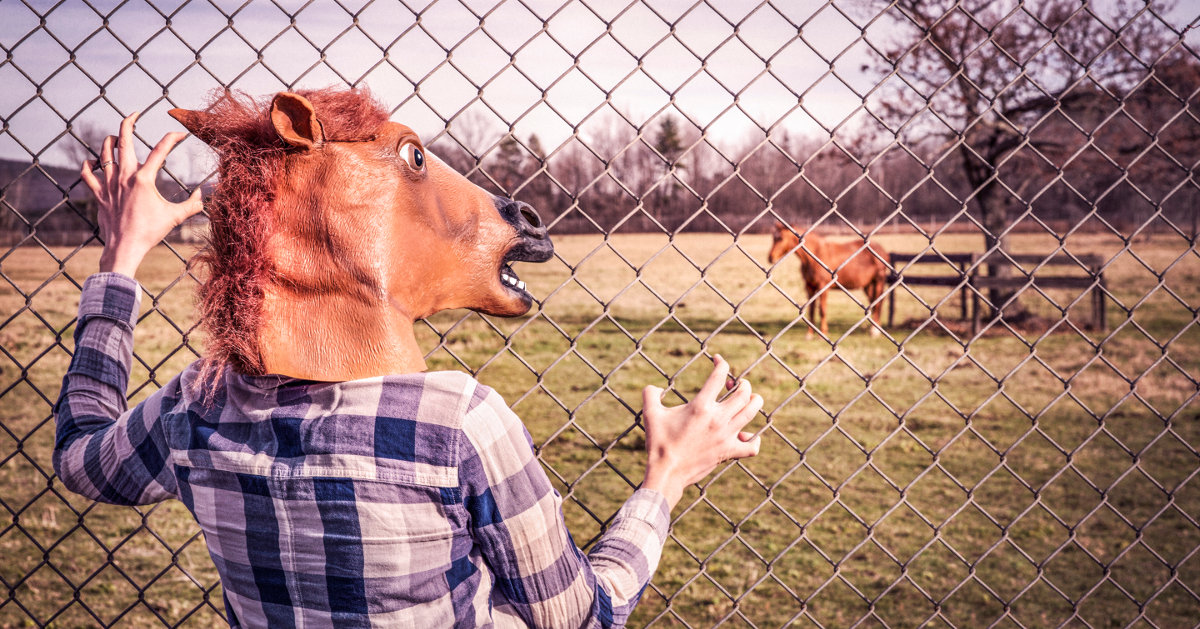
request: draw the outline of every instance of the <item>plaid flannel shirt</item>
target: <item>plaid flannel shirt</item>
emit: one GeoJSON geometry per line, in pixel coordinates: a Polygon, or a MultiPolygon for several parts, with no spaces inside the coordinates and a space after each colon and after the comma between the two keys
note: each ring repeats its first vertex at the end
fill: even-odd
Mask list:
{"type": "Polygon", "coordinates": [[[416,373],[337,383],[315,383],[275,376],[249,377],[227,371],[214,399],[206,404],[195,395],[198,369],[194,364],[132,410],[125,407],[134,329],[140,306],[140,286],[124,275],[101,273],[85,281],[75,335],[76,347],[56,408],[55,469],[67,488],[99,501],[130,505],[179,498],[196,517],[221,579],[230,626],[442,627],[447,626],[620,626],[627,618],[657,565],[670,518],[664,497],[651,490],[636,490],[586,556],[574,544],[564,524],[560,498],[536,458],[528,432],[498,394],[460,372],[416,373]]]}

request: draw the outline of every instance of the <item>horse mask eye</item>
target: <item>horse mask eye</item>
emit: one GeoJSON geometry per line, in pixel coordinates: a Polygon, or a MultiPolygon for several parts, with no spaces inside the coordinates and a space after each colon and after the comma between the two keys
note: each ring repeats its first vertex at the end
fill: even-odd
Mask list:
{"type": "Polygon", "coordinates": [[[419,172],[423,170],[425,165],[425,160],[423,152],[417,145],[411,142],[406,142],[400,148],[399,152],[400,156],[407,164],[411,168],[415,171],[419,172]]]}

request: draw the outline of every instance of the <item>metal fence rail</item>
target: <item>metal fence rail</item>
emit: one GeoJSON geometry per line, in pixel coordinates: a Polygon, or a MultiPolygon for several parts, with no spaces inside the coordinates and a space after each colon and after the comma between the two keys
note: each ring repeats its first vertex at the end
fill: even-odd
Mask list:
{"type": "MultiPolygon", "coordinates": [[[[640,476],[639,387],[655,381],[687,396],[711,353],[726,354],[766,398],[761,457],[724,467],[680,503],[661,567],[630,624],[705,626],[1193,626],[1200,619],[1200,253],[1197,249],[1200,143],[1200,12],[1183,2],[885,2],[467,0],[62,2],[1,1],[0,15],[0,524],[0,626],[212,626],[223,618],[219,583],[193,521],[178,503],[135,509],[92,504],[65,491],[52,472],[53,403],[69,357],[78,289],[98,258],[93,206],[76,166],[124,114],[141,109],[140,137],[149,144],[172,126],[166,109],[199,106],[205,90],[231,88],[259,95],[296,87],[367,85],[449,163],[479,183],[538,206],[557,240],[557,259],[522,273],[543,300],[536,315],[512,321],[453,312],[432,317],[419,330],[432,367],[466,369],[499,390],[528,424],[579,544],[592,543],[640,476]],[[847,263],[815,245],[812,233],[848,241],[889,266],[886,291],[864,298],[847,263]],[[835,276],[828,333],[809,314],[818,301],[794,271],[798,251],[835,276]],[[775,265],[766,261],[772,230],[806,238],[775,265]],[[877,325],[868,313],[887,302],[894,311],[877,325]],[[870,254],[867,239],[891,252],[870,254]]],[[[143,283],[149,298],[139,331],[132,400],[156,389],[201,351],[191,299],[198,272],[188,266],[202,222],[155,252],[143,283]]],[[[173,195],[214,177],[198,142],[190,139],[170,162],[160,188],[173,195]]]]}

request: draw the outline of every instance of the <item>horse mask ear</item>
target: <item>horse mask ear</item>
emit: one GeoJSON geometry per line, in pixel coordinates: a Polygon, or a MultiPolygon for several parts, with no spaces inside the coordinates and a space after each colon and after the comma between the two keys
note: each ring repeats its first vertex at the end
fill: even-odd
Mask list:
{"type": "Polygon", "coordinates": [[[270,115],[273,126],[281,139],[291,146],[307,150],[319,147],[324,144],[325,138],[322,125],[318,119],[313,105],[304,97],[293,93],[283,92],[276,95],[272,102],[270,115]]]}
{"type": "Polygon", "coordinates": [[[199,139],[207,144],[211,144],[215,136],[211,131],[215,126],[211,124],[214,116],[207,112],[183,109],[179,108],[175,108],[168,111],[168,114],[179,122],[191,133],[199,139]]]}

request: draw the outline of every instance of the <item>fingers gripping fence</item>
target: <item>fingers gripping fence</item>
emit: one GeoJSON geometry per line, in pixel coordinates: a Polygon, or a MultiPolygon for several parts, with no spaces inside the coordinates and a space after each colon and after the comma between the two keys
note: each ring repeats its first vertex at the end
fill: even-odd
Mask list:
{"type": "MultiPolygon", "coordinates": [[[[0,301],[0,626],[210,626],[221,622],[220,584],[191,518],[178,503],[135,509],[96,505],[67,493],[51,472],[52,404],[68,360],[79,287],[98,259],[94,204],[77,177],[78,164],[123,115],[141,109],[140,139],[149,145],[172,126],[165,109],[198,106],[206,89],[226,87],[257,94],[329,84],[369,86],[446,161],[482,184],[537,205],[556,239],[557,259],[519,271],[543,302],[529,318],[501,320],[460,313],[435,315],[420,330],[431,368],[464,369],[499,390],[528,424],[578,544],[591,544],[641,475],[640,386],[657,383],[679,401],[698,387],[710,354],[721,353],[765,396],[760,457],[724,466],[683,498],[658,572],[631,625],[996,626],[1193,626],[1200,617],[1200,384],[1200,260],[1196,248],[1199,64],[1196,9],[1183,3],[975,2],[646,2],[470,1],[41,3],[4,1],[0,6],[0,165],[0,301]],[[791,254],[766,262],[776,220],[789,232],[880,244],[889,277],[885,293],[868,297],[849,287],[850,264],[800,244],[837,282],[808,293],[791,254]],[[809,309],[827,292],[830,326],[809,338],[809,309]],[[887,301],[894,311],[877,326],[866,313],[887,301]]],[[[144,264],[145,310],[139,326],[131,398],[139,401],[196,357],[200,347],[191,297],[200,271],[188,267],[202,223],[185,226],[144,264]]],[[[167,195],[213,179],[201,145],[188,139],[159,184],[167,195]]]]}

